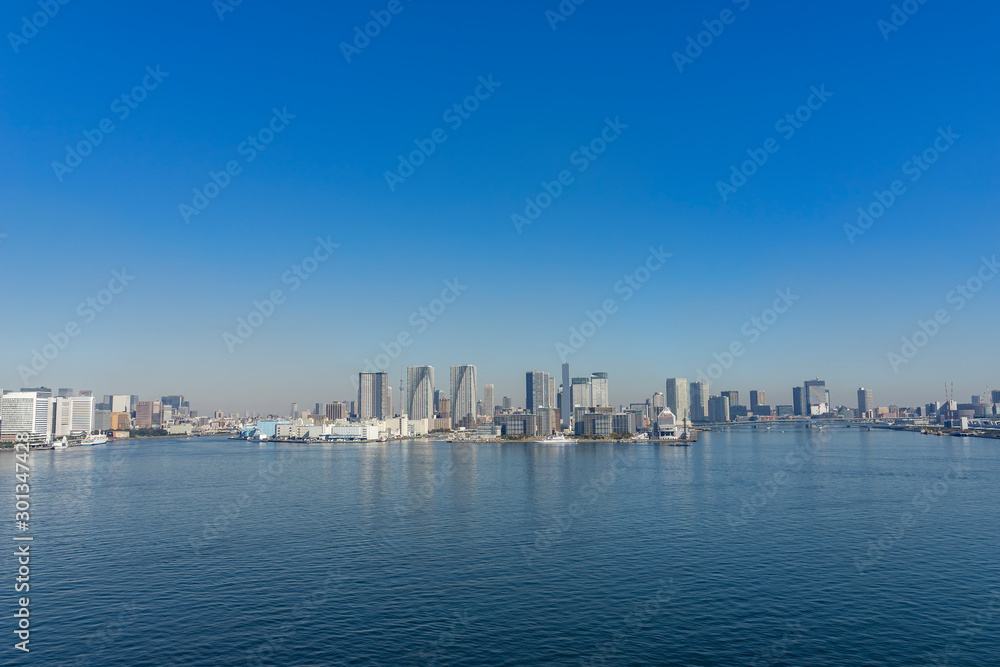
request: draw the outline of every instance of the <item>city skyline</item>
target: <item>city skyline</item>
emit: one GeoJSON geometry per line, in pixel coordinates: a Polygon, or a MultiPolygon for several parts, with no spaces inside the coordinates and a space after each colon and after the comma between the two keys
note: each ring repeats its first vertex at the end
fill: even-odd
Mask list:
{"type": "MultiPolygon", "coordinates": [[[[945,403],[949,398],[961,404],[981,399],[987,404],[1000,404],[1000,390],[986,384],[978,392],[973,388],[956,387],[944,382],[937,393],[929,389],[919,400],[903,401],[886,399],[880,389],[860,383],[831,390],[829,381],[814,376],[786,386],[766,389],[754,384],[741,386],[709,382],[704,398],[706,415],[710,413],[709,399],[734,392],[738,397],[738,404],[748,408],[748,414],[752,414],[753,396],[758,392],[768,398],[767,407],[796,405],[795,392],[817,383],[831,396],[830,409],[841,406],[858,408],[864,395],[868,409],[893,406],[904,407],[920,407],[933,402],[945,403]]],[[[137,403],[160,403],[163,399],[197,405],[202,413],[281,415],[288,414],[280,405],[288,405],[288,400],[281,398],[273,406],[257,407],[228,404],[226,399],[205,401],[192,399],[190,394],[169,396],[155,390],[138,394],[108,394],[88,389],[95,396],[104,395],[112,399],[111,408],[113,412],[135,411],[137,403]]],[[[692,387],[699,382],[688,378],[664,378],[659,387],[651,387],[646,395],[636,388],[619,388],[612,372],[598,372],[578,376],[570,365],[571,378],[592,379],[598,375],[610,388],[610,407],[618,408],[644,402],[659,394],[667,407],[676,413],[671,397],[671,381],[684,381],[680,412],[687,408],[690,418],[697,419],[698,411],[692,405],[692,387]]],[[[476,403],[483,400],[487,392],[494,396],[494,407],[501,406],[502,398],[510,398],[514,408],[531,411],[525,400],[525,377],[537,373],[547,375],[548,385],[555,384],[555,393],[550,397],[547,388],[543,394],[555,409],[562,384],[553,382],[558,376],[542,371],[527,371],[521,374],[520,387],[499,391],[497,382],[484,382],[477,366],[451,365],[457,369],[468,368],[479,383],[464,400],[472,400],[470,416],[476,414],[476,403]]],[[[392,396],[392,372],[367,373],[363,371],[354,376],[371,376],[372,383],[360,381],[365,388],[364,397],[371,405],[365,410],[372,410],[383,416],[399,413],[400,399],[410,404],[409,394],[410,380],[406,381],[407,395],[403,398],[392,396]]],[[[426,393],[430,412],[435,412],[434,396],[437,391],[451,403],[453,387],[446,378],[445,385],[430,386],[436,376],[432,365],[406,367],[415,372],[414,379],[426,393]]],[[[360,390],[350,389],[341,395],[301,396],[296,393],[292,405],[325,406],[329,404],[358,402],[359,408],[365,401],[359,399],[360,390]]],[[[0,387],[1,392],[17,392],[30,387],[15,384],[0,387]]],[[[803,392],[801,412],[808,413],[809,402],[803,392]]],[[[593,394],[589,392],[587,403],[594,404],[593,394]]],[[[482,414],[491,414],[490,409],[484,405],[482,414]]],[[[914,388],[914,394],[921,395],[921,388],[914,388]]],[[[90,383],[75,385],[90,387],[90,383]]]]}

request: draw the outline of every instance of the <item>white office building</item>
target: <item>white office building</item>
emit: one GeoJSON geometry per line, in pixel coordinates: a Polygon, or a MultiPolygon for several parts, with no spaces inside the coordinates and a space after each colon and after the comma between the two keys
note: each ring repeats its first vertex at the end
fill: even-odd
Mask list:
{"type": "Polygon", "coordinates": [[[94,397],[73,396],[51,399],[54,405],[54,435],[58,437],[90,434],[94,429],[94,397]]]}
{"type": "Polygon", "coordinates": [[[46,438],[52,433],[52,414],[51,405],[52,399],[47,395],[42,395],[38,392],[10,392],[0,397],[0,419],[2,423],[0,427],[0,435],[8,436],[20,433],[27,433],[38,438],[46,438]]]}

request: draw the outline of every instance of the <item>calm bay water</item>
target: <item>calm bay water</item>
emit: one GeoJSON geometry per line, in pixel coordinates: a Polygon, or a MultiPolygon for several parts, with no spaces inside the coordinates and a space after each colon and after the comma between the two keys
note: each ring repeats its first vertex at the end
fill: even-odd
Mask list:
{"type": "MultiPolygon", "coordinates": [[[[326,445],[260,445],[224,439],[152,440],[32,454],[31,654],[13,650],[15,565],[9,553],[3,560],[7,645],[0,649],[2,664],[71,665],[752,665],[999,665],[1000,655],[1000,442],[853,429],[774,429],[702,434],[702,441],[690,448],[649,445],[463,445],[434,442],[326,445]]],[[[3,501],[13,511],[13,455],[3,454],[3,501]]],[[[12,545],[13,521],[6,522],[3,538],[12,545]]]]}

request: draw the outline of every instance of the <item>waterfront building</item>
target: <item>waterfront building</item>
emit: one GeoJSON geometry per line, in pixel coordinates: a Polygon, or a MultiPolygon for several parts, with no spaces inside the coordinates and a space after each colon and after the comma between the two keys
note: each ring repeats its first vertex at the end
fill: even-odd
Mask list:
{"type": "Polygon", "coordinates": [[[111,414],[110,410],[99,410],[95,409],[94,414],[93,430],[101,433],[112,430],[111,414]]]}
{"type": "Polygon", "coordinates": [[[383,420],[392,416],[392,407],[388,372],[360,372],[359,377],[358,416],[362,421],[372,419],[383,420]]]}
{"type": "Polygon", "coordinates": [[[136,429],[148,429],[152,428],[153,422],[153,405],[152,401],[140,401],[136,404],[135,423],[136,429]]]}
{"type": "Polygon", "coordinates": [[[453,428],[475,428],[478,424],[475,412],[477,401],[477,390],[478,386],[476,365],[456,365],[450,367],[451,383],[451,411],[453,428]]]}
{"type": "Polygon", "coordinates": [[[759,404],[754,406],[752,410],[752,415],[760,417],[768,417],[772,416],[772,410],[771,406],[763,404],[759,404]]]}
{"type": "Polygon", "coordinates": [[[94,429],[94,397],[70,396],[52,399],[54,406],[54,421],[53,428],[55,437],[59,437],[83,434],[90,434],[94,429]]]}
{"type": "Polygon", "coordinates": [[[620,434],[635,434],[639,428],[636,420],[637,413],[628,411],[612,415],[612,432],[620,434]]]}
{"type": "Polygon", "coordinates": [[[589,408],[593,406],[591,383],[592,378],[588,377],[578,377],[571,380],[571,400],[572,408],[583,407],[589,408]]]}
{"type": "Polygon", "coordinates": [[[678,437],[678,425],[676,417],[669,408],[664,408],[660,413],[655,423],[655,437],[661,439],[670,439],[678,437]]]}
{"type": "Polygon", "coordinates": [[[726,422],[730,421],[730,405],[728,396],[712,396],[709,400],[708,413],[709,411],[708,420],[712,422],[726,422]]]}
{"type": "Polygon", "coordinates": [[[443,397],[439,399],[439,409],[436,415],[440,418],[449,420],[449,424],[450,426],[451,412],[451,399],[443,397]]]}
{"type": "Polygon", "coordinates": [[[604,372],[594,372],[591,376],[591,398],[593,407],[603,407],[610,406],[609,398],[608,373],[604,372]]]}
{"type": "Polygon", "coordinates": [[[749,394],[750,396],[750,407],[751,411],[757,414],[755,410],[757,407],[767,403],[764,390],[751,390],[749,394]]]}
{"type": "Polygon", "coordinates": [[[795,416],[794,406],[788,405],[777,405],[775,411],[776,416],[781,417],[788,417],[795,416]]]}
{"type": "Polygon", "coordinates": [[[434,400],[435,394],[434,389],[435,383],[434,370],[433,366],[412,366],[407,368],[406,406],[405,411],[409,419],[429,419],[434,417],[434,400]]]}
{"type": "Polygon", "coordinates": [[[793,387],[793,410],[795,416],[801,416],[805,414],[804,410],[803,393],[803,389],[800,385],[796,387],[793,387]]]}
{"type": "Polygon", "coordinates": [[[18,433],[28,433],[36,439],[48,437],[52,429],[51,392],[43,389],[42,391],[29,391],[7,392],[0,399],[0,433],[5,441],[12,441],[18,433]]]}
{"type": "Polygon", "coordinates": [[[532,436],[537,435],[537,415],[524,412],[519,412],[515,413],[503,413],[495,415],[494,420],[495,425],[501,428],[501,435],[520,436],[532,436]]]}
{"type": "Polygon", "coordinates": [[[558,410],[553,407],[541,407],[536,409],[536,435],[546,435],[560,431],[560,415],[558,410]]]}
{"type": "Polygon", "coordinates": [[[538,407],[550,407],[549,396],[549,374],[541,371],[530,371],[526,373],[526,380],[525,409],[530,412],[535,413],[538,407]]]}
{"type": "Polygon", "coordinates": [[[111,430],[116,431],[129,431],[131,428],[131,420],[129,412],[111,412],[111,430]]]}
{"type": "Polygon", "coordinates": [[[708,382],[700,381],[689,382],[689,402],[692,421],[708,421],[708,416],[709,386],[708,382]]]}
{"type": "Polygon", "coordinates": [[[580,435],[590,435],[609,436],[612,432],[612,415],[601,413],[587,413],[582,415],[575,421],[575,434],[580,435]]]}
{"type": "Polygon", "coordinates": [[[869,414],[875,409],[873,397],[872,389],[859,388],[857,393],[858,401],[858,417],[863,419],[865,418],[869,418],[869,414]]]}
{"type": "Polygon", "coordinates": [[[666,380],[666,388],[665,399],[666,405],[677,418],[684,419],[690,418],[690,407],[688,381],[684,378],[671,378],[666,380]]]}

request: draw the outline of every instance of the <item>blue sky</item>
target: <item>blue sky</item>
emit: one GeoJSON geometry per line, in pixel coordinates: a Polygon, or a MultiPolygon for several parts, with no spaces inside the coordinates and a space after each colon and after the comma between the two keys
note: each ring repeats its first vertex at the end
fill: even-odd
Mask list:
{"type": "Polygon", "coordinates": [[[220,19],[214,3],[68,3],[28,38],[15,38],[39,4],[15,0],[0,15],[6,43],[0,49],[0,109],[4,154],[0,161],[2,302],[8,321],[0,351],[0,388],[23,385],[19,368],[70,322],[81,330],[29,383],[92,388],[98,393],[186,394],[201,408],[269,410],[352,397],[350,377],[403,332],[413,339],[388,369],[394,379],[405,364],[432,364],[445,390],[449,364],[475,363],[481,380],[523,404],[524,370],[559,371],[558,345],[608,298],[618,309],[569,359],[575,373],[609,371],[613,403],[644,400],[673,376],[695,377],[736,341],[747,349],[711,386],[716,390],[765,388],[772,403],[790,403],[791,385],[818,375],[832,388],[834,402],[853,405],[857,386],[873,387],[879,405],[941,400],[945,380],[962,396],[1000,385],[994,369],[983,363],[999,320],[1000,280],[986,283],[959,311],[947,295],[996,253],[998,106],[995,2],[926,3],[891,33],[892,3],[846,1],[835,5],[726,0],[675,7],[657,3],[584,3],[552,28],[557,2],[456,3],[401,0],[388,24],[347,62],[343,46],[389,2],[271,3],[246,0],[220,19]],[[573,179],[538,218],[518,232],[511,218],[566,169],[573,179]],[[899,178],[906,189],[874,224],[850,242],[844,228],[899,178]],[[276,288],[286,299],[243,343],[227,346],[226,335],[276,288]],[[628,301],[614,286],[662,245],[671,258],[628,301]],[[754,343],[741,329],[788,287],[799,299],[754,343]],[[384,175],[440,128],[446,137],[410,176],[390,190],[384,175]],[[724,201],[717,185],[770,139],[779,149],[724,201]],[[911,358],[893,368],[888,356],[942,308],[949,319],[911,358]],[[183,217],[180,208],[233,160],[239,171],[200,214],[183,217]],[[90,322],[77,309],[124,268],[136,277],[90,322]],[[409,317],[453,280],[468,288],[420,331],[409,317]],[[69,174],[52,166],[105,120],[115,127],[69,174]],[[913,182],[903,166],[949,129],[959,137],[913,182]],[[317,237],[339,246],[297,289],[282,277],[317,249],[317,237]],[[790,137],[775,124],[810,100],[812,87],[832,93],[790,137]],[[621,134],[581,170],[580,147],[601,136],[607,119],[618,120],[621,134]],[[286,120],[251,162],[240,144],[268,126],[276,108],[286,120]],[[679,71],[674,56],[710,27],[720,33],[679,71]],[[478,89],[481,97],[458,127],[443,114],[478,89]],[[146,80],[126,118],[121,101],[146,80]]]}

